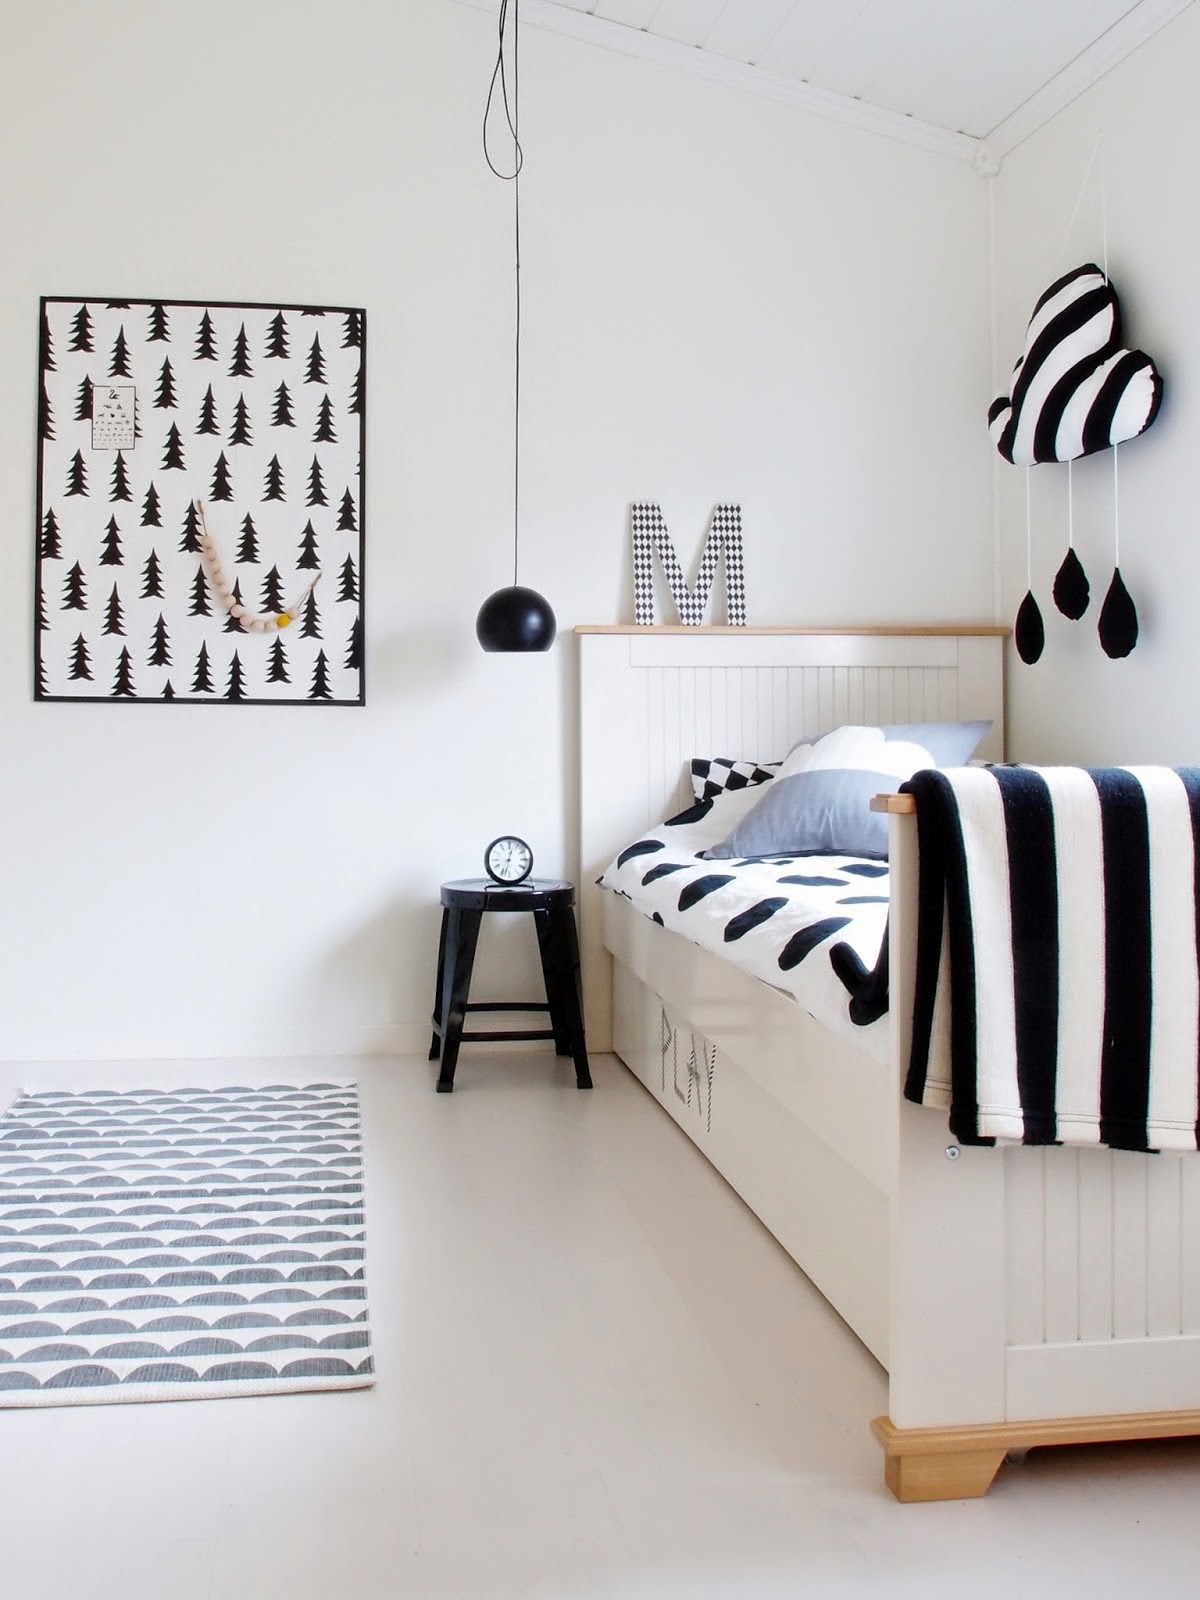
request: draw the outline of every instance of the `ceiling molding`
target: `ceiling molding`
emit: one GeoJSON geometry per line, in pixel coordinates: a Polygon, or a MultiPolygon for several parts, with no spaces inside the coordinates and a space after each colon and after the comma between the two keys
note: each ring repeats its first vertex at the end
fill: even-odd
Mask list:
{"type": "MultiPolygon", "coordinates": [[[[521,26],[535,26],[588,43],[698,76],[895,140],[972,163],[981,141],[866,102],[758,68],[546,0],[520,0],[521,26]]],[[[498,0],[457,0],[461,3],[495,15],[498,0]]]]}
{"type": "Polygon", "coordinates": [[[1140,4],[1118,21],[995,128],[981,142],[998,168],[1005,156],[1049,121],[1161,29],[1190,6],[1194,0],[1141,0],[1140,4]]]}
{"type": "MultiPolygon", "coordinates": [[[[995,176],[1005,156],[1049,121],[1192,4],[1195,0],[1142,0],[982,139],[952,131],[812,84],[752,66],[548,0],[521,0],[520,21],[599,47],[675,69],[891,139],[968,162],[980,177],[995,176]]],[[[461,4],[496,16],[499,0],[456,0],[461,4]]]]}

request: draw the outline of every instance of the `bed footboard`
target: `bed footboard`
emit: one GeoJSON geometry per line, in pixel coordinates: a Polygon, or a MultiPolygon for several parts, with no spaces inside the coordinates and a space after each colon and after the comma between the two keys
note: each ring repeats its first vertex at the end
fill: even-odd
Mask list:
{"type": "Polygon", "coordinates": [[[914,963],[917,852],[915,816],[891,815],[891,951],[896,1177],[891,1209],[889,1415],[873,1426],[884,1448],[887,1483],[901,1499],[947,1498],[985,1492],[1005,1452],[1047,1445],[1200,1434],[1200,1183],[1200,1156],[1072,1147],[967,1148],[956,1145],[939,1112],[909,1104],[900,1093],[908,1057],[914,963]]]}

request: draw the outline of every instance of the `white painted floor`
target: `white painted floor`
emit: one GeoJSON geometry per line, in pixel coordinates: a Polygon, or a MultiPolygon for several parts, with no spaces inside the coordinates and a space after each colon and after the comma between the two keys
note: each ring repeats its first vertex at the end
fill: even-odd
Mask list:
{"type": "Polygon", "coordinates": [[[379,1377],[375,1388],[354,1393],[0,1412],[0,1595],[6,1600],[507,1600],[511,1597],[730,1600],[818,1597],[1195,1596],[1200,1590],[1200,1443],[1042,1451],[1003,1471],[986,1501],[902,1507],[887,1494],[867,1420],[887,1407],[885,1374],[729,1189],[632,1078],[611,1058],[595,1061],[596,1092],[581,1094],[553,1056],[486,1053],[465,1049],[453,1097],[434,1094],[432,1065],[418,1058],[135,1065],[0,1067],[0,1102],[24,1085],[298,1081],[354,1072],[361,1082],[367,1145],[368,1280],[379,1377]]]}

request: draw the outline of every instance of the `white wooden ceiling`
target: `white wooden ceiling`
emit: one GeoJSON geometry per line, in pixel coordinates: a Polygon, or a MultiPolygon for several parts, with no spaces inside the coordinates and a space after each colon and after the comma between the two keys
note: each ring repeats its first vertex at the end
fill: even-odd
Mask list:
{"type": "MultiPolygon", "coordinates": [[[[976,159],[983,171],[1193,0],[520,0],[520,21],[556,29],[591,42],[690,70],[904,138],[976,159]]],[[[495,0],[466,0],[487,7],[495,0]]]]}

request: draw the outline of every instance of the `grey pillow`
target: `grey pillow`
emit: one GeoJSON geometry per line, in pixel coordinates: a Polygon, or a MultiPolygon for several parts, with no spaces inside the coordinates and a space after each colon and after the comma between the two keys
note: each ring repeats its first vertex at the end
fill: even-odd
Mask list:
{"type": "Polygon", "coordinates": [[[886,858],[888,845],[887,816],[870,811],[870,799],[878,793],[895,791],[898,781],[894,775],[854,769],[819,769],[779,778],[764,786],[763,797],[722,841],[703,853],[708,860],[809,853],[827,853],[886,858]]]}
{"type": "MultiPolygon", "coordinates": [[[[967,765],[977,747],[993,726],[991,719],[967,722],[953,722],[881,725],[881,731],[888,740],[916,743],[927,749],[938,767],[955,767],[967,765]]],[[[816,741],[807,737],[798,741],[793,749],[816,741]]],[[[895,779],[890,787],[895,787],[895,779]]]]}

